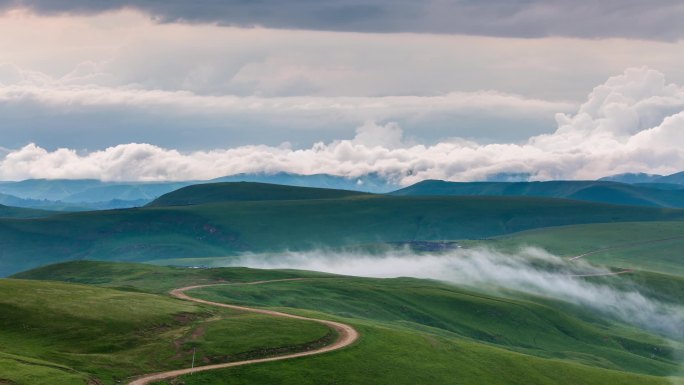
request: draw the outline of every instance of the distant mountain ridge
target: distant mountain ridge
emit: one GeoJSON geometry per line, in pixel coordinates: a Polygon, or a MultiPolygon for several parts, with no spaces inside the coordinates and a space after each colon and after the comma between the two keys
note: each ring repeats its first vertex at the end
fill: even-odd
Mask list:
{"type": "Polygon", "coordinates": [[[609,176],[598,179],[600,181],[608,181],[632,184],[668,184],[681,185],[684,190],[684,172],[679,172],[674,174],[664,176],[662,175],[643,173],[626,173],[609,176]]]}
{"type": "Polygon", "coordinates": [[[275,184],[302,187],[324,188],[342,190],[348,190],[375,193],[386,193],[395,190],[401,186],[391,182],[376,173],[372,173],[357,177],[345,177],[326,174],[316,174],[306,175],[283,172],[269,174],[264,173],[244,174],[240,174],[218,178],[208,181],[209,183],[222,182],[253,182],[275,184]]]}
{"type": "Polygon", "coordinates": [[[655,188],[616,182],[600,181],[560,181],[538,182],[451,182],[436,180],[427,180],[396,191],[390,195],[403,196],[515,196],[557,198],[623,205],[657,207],[684,208],[684,190],[655,188]]]}
{"type": "Polygon", "coordinates": [[[16,182],[0,182],[0,204],[11,206],[66,211],[77,211],[137,207],[142,206],[165,194],[190,185],[223,182],[255,182],[294,186],[381,193],[392,191],[400,187],[377,174],[370,174],[353,178],[324,174],[305,175],[280,172],[278,173],[260,173],[232,175],[205,181],[155,182],[104,182],[93,179],[72,180],[60,179],[51,180],[45,179],[32,179],[16,182]]]}

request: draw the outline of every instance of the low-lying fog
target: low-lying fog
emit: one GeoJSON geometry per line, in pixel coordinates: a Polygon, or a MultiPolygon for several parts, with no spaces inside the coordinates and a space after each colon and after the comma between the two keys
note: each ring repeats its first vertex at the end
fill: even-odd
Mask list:
{"type": "MultiPolygon", "coordinates": [[[[444,253],[415,253],[407,249],[394,250],[379,254],[349,251],[344,252],[334,251],[288,252],[268,255],[251,254],[227,260],[225,265],[272,269],[281,268],[309,270],[365,277],[410,277],[436,279],[479,290],[512,290],[533,295],[539,295],[588,307],[607,314],[629,323],[676,340],[684,340],[684,308],[681,304],[658,301],[644,295],[636,285],[624,284],[615,286],[582,276],[610,274],[609,270],[591,265],[581,260],[569,261],[537,248],[525,248],[515,253],[506,253],[484,248],[454,250],[444,253]]],[[[628,274],[619,277],[622,282],[629,282],[628,274]]]]}

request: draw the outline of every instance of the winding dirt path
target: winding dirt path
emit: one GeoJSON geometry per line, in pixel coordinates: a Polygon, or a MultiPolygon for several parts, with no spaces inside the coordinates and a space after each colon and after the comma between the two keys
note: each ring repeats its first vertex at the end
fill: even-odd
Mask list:
{"type": "Polygon", "coordinates": [[[318,322],[335,330],[338,334],[338,339],[331,344],[318,349],[266,358],[255,359],[181,369],[144,375],[126,385],[146,385],[158,381],[165,380],[192,373],[207,371],[273,361],[278,361],[321,354],[332,351],[341,349],[350,345],[359,338],[359,334],[352,326],[339,322],[305,317],[274,311],[220,303],[205,300],[189,296],[186,291],[194,289],[213,286],[247,284],[251,285],[296,280],[300,279],[282,279],[284,280],[261,281],[246,283],[229,283],[189,286],[173,290],[169,293],[174,297],[185,300],[213,306],[286,318],[318,322]]]}

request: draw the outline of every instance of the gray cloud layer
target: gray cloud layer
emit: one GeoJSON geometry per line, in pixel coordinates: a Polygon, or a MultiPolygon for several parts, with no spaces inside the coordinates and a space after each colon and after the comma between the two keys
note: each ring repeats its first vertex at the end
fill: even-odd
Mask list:
{"type": "Polygon", "coordinates": [[[675,0],[614,0],[604,1],[580,0],[576,1],[558,0],[506,0],[484,1],[462,0],[427,0],[423,1],[401,0],[266,0],[254,1],[232,0],[206,0],[200,1],[168,0],[163,1],[145,0],[0,0],[0,9],[26,7],[40,13],[95,13],[126,8],[134,8],[144,11],[161,22],[215,23],[234,26],[263,26],[273,28],[368,32],[413,32],[525,37],[565,36],[586,38],[621,37],[666,40],[678,40],[684,35],[684,25],[680,22],[684,14],[684,4],[675,0]]]}
{"type": "MultiPolygon", "coordinates": [[[[481,180],[496,173],[529,173],[536,179],[591,179],[622,172],[647,172],[665,174],[684,170],[684,87],[667,83],[663,74],[646,68],[631,69],[595,88],[585,103],[573,114],[556,114],[557,128],[553,133],[534,136],[522,143],[483,144],[459,138],[446,139],[434,144],[421,144],[406,138],[400,125],[391,122],[380,124],[370,121],[358,127],[355,138],[314,143],[311,147],[298,149],[286,144],[278,146],[254,145],[190,152],[166,149],[148,144],[123,144],[100,151],[82,152],[71,149],[48,150],[32,144],[6,154],[0,161],[0,179],[47,178],[101,178],[107,180],[169,180],[206,179],[244,172],[272,172],[283,171],[305,174],[325,173],[353,177],[376,172],[404,185],[426,179],[481,180]]],[[[547,108],[546,103],[491,93],[419,98],[275,98],[199,97],[187,92],[144,91],[124,88],[104,89],[97,87],[40,87],[29,84],[0,87],[0,103],[11,104],[29,100],[65,109],[88,105],[126,105],[132,102],[138,108],[165,111],[245,111],[252,113],[277,110],[283,116],[302,116],[341,119],[349,114],[386,113],[392,116],[419,115],[441,108],[447,110],[487,105],[497,109],[516,108],[547,108]]]]}

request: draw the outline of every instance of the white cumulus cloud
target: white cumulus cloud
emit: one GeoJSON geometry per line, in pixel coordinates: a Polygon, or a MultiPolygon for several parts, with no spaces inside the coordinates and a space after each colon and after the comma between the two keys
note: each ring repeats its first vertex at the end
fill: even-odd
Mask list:
{"type": "MultiPolygon", "coordinates": [[[[591,179],[615,173],[635,171],[655,173],[669,173],[684,170],[684,87],[667,83],[662,73],[645,68],[630,69],[598,86],[574,114],[559,113],[556,117],[558,126],[554,133],[535,136],[522,143],[483,144],[454,137],[428,146],[405,138],[397,123],[377,124],[370,120],[358,128],[355,138],[317,143],[308,148],[298,149],[287,146],[254,145],[192,152],[182,152],[146,144],[124,144],[97,151],[81,153],[70,149],[46,150],[33,143],[8,153],[0,160],[0,179],[45,178],[100,178],[106,180],[162,180],[205,179],[243,172],[272,172],[283,171],[306,174],[327,173],[352,177],[373,172],[386,176],[399,183],[408,184],[424,179],[477,180],[501,172],[529,173],[536,179],[591,179]]],[[[438,97],[321,98],[249,98],[200,96],[185,92],[145,91],[134,89],[112,89],[86,86],[46,89],[25,83],[0,88],[0,100],[15,98],[36,98],[47,103],[63,104],[65,100],[75,104],[128,103],[150,107],[167,104],[178,108],[220,110],[233,108],[260,111],[264,109],[303,110],[329,115],[336,111],[345,111],[363,117],[364,111],[383,110],[398,114],[406,110],[469,108],[476,108],[486,102],[492,106],[498,103],[504,108],[535,101],[494,93],[454,94],[438,97]]]]}

